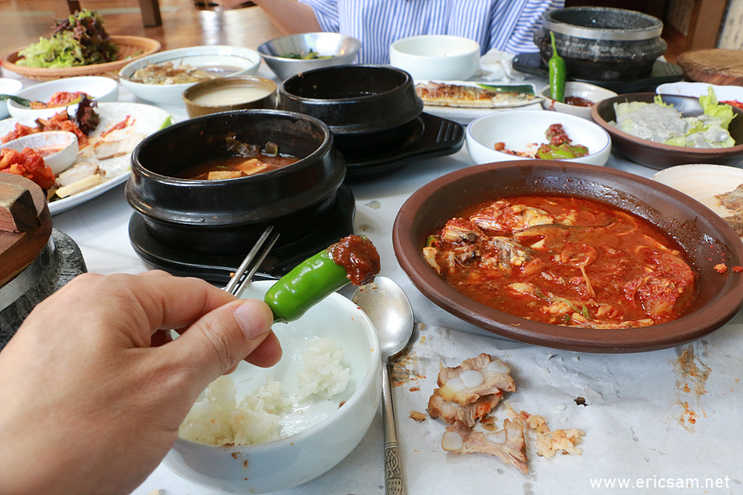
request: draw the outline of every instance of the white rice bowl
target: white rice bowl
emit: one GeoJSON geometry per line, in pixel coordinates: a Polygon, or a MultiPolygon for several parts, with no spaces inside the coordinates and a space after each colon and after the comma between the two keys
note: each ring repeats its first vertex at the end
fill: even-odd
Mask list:
{"type": "MultiPolygon", "coordinates": [[[[381,391],[381,360],[376,332],[367,316],[351,301],[336,293],[323,300],[295,322],[273,325],[282,346],[284,356],[276,366],[264,369],[241,362],[235,372],[228,376],[234,384],[234,401],[228,381],[219,385],[219,393],[228,405],[203,403],[200,407],[219,418],[213,425],[199,430],[199,442],[183,439],[183,433],[164,460],[164,464],[180,476],[204,486],[243,493],[266,493],[290,488],[315,478],[333,467],[350,453],[362,439],[377,414],[381,391]],[[234,426],[237,433],[235,440],[255,441],[254,445],[209,445],[200,442],[215,439],[234,426]],[[268,382],[260,398],[240,401],[268,382]],[[275,381],[279,382],[291,405],[285,410],[286,404],[277,392],[275,381]],[[328,339],[343,351],[341,359],[327,341],[315,341],[316,337],[328,339]],[[306,368],[303,353],[318,365],[306,368]],[[333,391],[344,389],[328,398],[333,391]]],[[[242,297],[261,299],[273,282],[261,281],[250,284],[242,297]]]]}

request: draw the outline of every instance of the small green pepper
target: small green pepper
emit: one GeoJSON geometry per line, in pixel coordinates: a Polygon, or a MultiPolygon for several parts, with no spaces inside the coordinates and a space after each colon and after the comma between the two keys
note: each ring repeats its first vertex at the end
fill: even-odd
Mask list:
{"type": "Polygon", "coordinates": [[[566,64],[563,58],[558,55],[555,41],[554,32],[550,32],[552,47],[552,55],[548,63],[549,70],[550,98],[556,101],[563,103],[564,101],[564,97],[566,78],[566,64]]]}
{"type": "Polygon", "coordinates": [[[368,239],[363,238],[366,249],[358,251],[352,251],[352,258],[357,265],[347,267],[335,262],[331,253],[332,248],[355,236],[349,236],[338,243],[314,255],[298,265],[274,284],[265,295],[264,300],[274,312],[274,322],[287,322],[296,320],[314,305],[335,291],[347,284],[353,277],[349,276],[349,271],[357,271],[360,265],[371,278],[362,281],[367,284],[379,271],[379,256],[374,247],[368,239]]]}

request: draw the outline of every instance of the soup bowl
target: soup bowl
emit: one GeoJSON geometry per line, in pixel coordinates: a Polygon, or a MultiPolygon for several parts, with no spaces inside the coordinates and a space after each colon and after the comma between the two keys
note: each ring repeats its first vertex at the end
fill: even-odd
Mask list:
{"type": "Polygon", "coordinates": [[[277,86],[274,81],[256,76],[237,76],[228,78],[221,78],[200,82],[184,91],[182,96],[188,115],[192,118],[204,115],[234,110],[251,109],[274,108],[277,86]]]}
{"type": "Polygon", "coordinates": [[[398,261],[413,283],[425,296],[450,313],[495,334],[523,342],[555,348],[586,352],[619,353],[646,351],[677,346],[699,338],[718,328],[734,317],[743,305],[743,277],[731,268],[743,265],[743,243],[725,221],[699,202],[676,190],[640,176],[612,169],[554,160],[534,160],[489,163],[456,171],[428,183],[413,194],[401,208],[393,226],[393,245],[398,261]],[[452,287],[439,277],[423,258],[422,248],[426,246],[428,237],[441,229],[448,220],[477,205],[519,195],[550,195],[583,198],[610,205],[638,216],[659,228],[679,245],[696,276],[696,295],[690,307],[676,320],[651,326],[621,329],[604,329],[571,327],[534,321],[491,308],[469,298],[452,287]],[[719,273],[714,266],[724,263],[728,268],[725,273],[719,273]]]}
{"type": "Polygon", "coordinates": [[[275,110],[243,110],[202,116],[173,125],[146,138],[132,153],[132,175],[126,186],[126,196],[129,203],[142,218],[150,236],[167,247],[192,253],[215,255],[245,254],[269,224],[281,235],[277,247],[306,236],[329,218],[335,206],[337,191],[345,178],[345,161],[333,146],[333,138],[327,126],[314,117],[275,110]],[[278,169],[244,177],[218,180],[194,180],[181,177],[185,171],[213,160],[237,155],[228,148],[227,137],[243,143],[263,147],[270,142],[278,146],[279,153],[296,157],[298,161],[278,169]]]}

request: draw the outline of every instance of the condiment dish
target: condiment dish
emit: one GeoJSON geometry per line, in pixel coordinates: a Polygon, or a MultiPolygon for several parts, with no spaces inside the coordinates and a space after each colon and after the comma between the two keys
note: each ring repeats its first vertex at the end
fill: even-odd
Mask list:
{"type": "Polygon", "coordinates": [[[492,113],[479,118],[470,123],[466,130],[466,142],[469,153],[475,163],[480,164],[508,160],[528,160],[528,158],[496,150],[494,146],[498,143],[504,143],[507,150],[518,152],[534,149],[540,144],[549,142],[545,133],[552,124],[561,124],[574,145],[582,145],[588,148],[589,155],[573,158],[568,158],[561,161],[604,166],[611,153],[611,140],[608,133],[596,124],[575,115],[535,109],[537,110],[509,110],[492,113]]]}
{"type": "Polygon", "coordinates": [[[200,46],[163,51],[137,60],[123,67],[118,73],[121,84],[139,98],[154,103],[169,105],[183,105],[182,95],[185,90],[201,81],[169,84],[147,84],[130,80],[135,72],[150,65],[158,65],[170,62],[175,68],[183,64],[206,72],[215,77],[224,77],[248,75],[254,75],[258,70],[261,60],[260,55],[254,50],[240,47],[219,45],[212,46],[200,46]]]}
{"type": "Polygon", "coordinates": [[[473,76],[479,67],[481,48],[478,42],[464,37],[445,35],[422,35],[400,39],[390,45],[390,64],[408,72],[416,81],[423,80],[466,80],[473,76]]]}
{"type": "Polygon", "coordinates": [[[352,37],[330,32],[319,32],[315,33],[304,33],[286,36],[267,41],[258,47],[258,51],[265,62],[274,73],[282,80],[304,72],[320,68],[353,63],[362,45],[361,41],[352,37]],[[317,54],[318,58],[307,58],[312,53],[317,54]]]}
{"type": "MultiPolygon", "coordinates": [[[[296,394],[297,372],[303,369],[300,352],[314,336],[332,339],[343,351],[342,366],[350,368],[350,379],[345,391],[329,399],[310,397],[299,404],[299,408],[282,421],[284,438],[269,443],[239,446],[218,446],[199,443],[179,438],[163,462],[178,475],[198,484],[237,493],[265,493],[288,489],[311,480],[331,469],[348,455],[363,438],[377,413],[381,392],[381,363],[379,343],[372,323],[359,307],[335,292],[309,310],[304,316],[292,323],[273,325],[282,343],[283,355],[278,365],[266,369],[254,367],[242,362],[231,376],[238,390],[238,400],[261,385],[269,375],[282,384],[285,392],[296,394]],[[311,424],[304,430],[301,423],[311,424]]],[[[261,299],[273,282],[261,281],[250,284],[241,297],[261,299]]]]}
{"type": "Polygon", "coordinates": [[[665,83],[657,86],[656,93],[661,94],[688,96],[697,97],[707,95],[710,86],[713,90],[719,102],[729,100],[743,102],[743,87],[737,86],[723,86],[700,82],[694,82],[678,81],[680,82],[665,83]]]}
{"type": "Polygon", "coordinates": [[[545,110],[551,110],[578,116],[587,120],[591,120],[591,107],[604,99],[617,96],[616,92],[592,84],[580,82],[567,82],[565,85],[565,98],[581,99],[579,100],[574,100],[573,103],[561,102],[556,101],[550,98],[550,85],[546,86],[540,91],[540,95],[544,98],[542,105],[545,110]]]}
{"type": "Polygon", "coordinates": [[[185,90],[182,96],[188,114],[190,118],[227,111],[249,109],[270,109],[275,107],[276,101],[277,84],[273,81],[268,79],[254,76],[236,76],[232,77],[215,79],[201,82],[185,90]]]}
{"type": "Polygon", "coordinates": [[[1,145],[0,149],[13,149],[21,152],[24,148],[30,148],[34,150],[43,157],[45,163],[52,171],[56,176],[71,166],[77,157],[78,151],[78,141],[77,137],[74,133],[61,131],[52,131],[27,135],[1,145]]]}
{"type": "MultiPolygon", "coordinates": [[[[31,86],[18,92],[17,96],[33,101],[48,102],[55,93],[62,92],[84,92],[92,99],[98,102],[118,102],[119,91],[116,81],[108,77],[96,76],[84,76],[55,80],[31,86]]],[[[48,118],[65,109],[69,112],[74,112],[77,108],[77,103],[72,104],[65,107],[58,107],[39,109],[34,109],[23,106],[12,100],[7,100],[7,108],[11,116],[18,118],[48,118]]]]}

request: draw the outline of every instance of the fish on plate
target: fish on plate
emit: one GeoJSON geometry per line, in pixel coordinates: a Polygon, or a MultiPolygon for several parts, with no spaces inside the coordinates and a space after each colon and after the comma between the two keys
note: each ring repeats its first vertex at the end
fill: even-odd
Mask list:
{"type": "Polygon", "coordinates": [[[416,84],[416,92],[425,105],[470,108],[488,108],[511,107],[525,105],[542,101],[542,97],[536,96],[533,85],[528,84],[516,85],[492,85],[483,83],[469,84],[442,83],[429,81],[416,84]]]}

